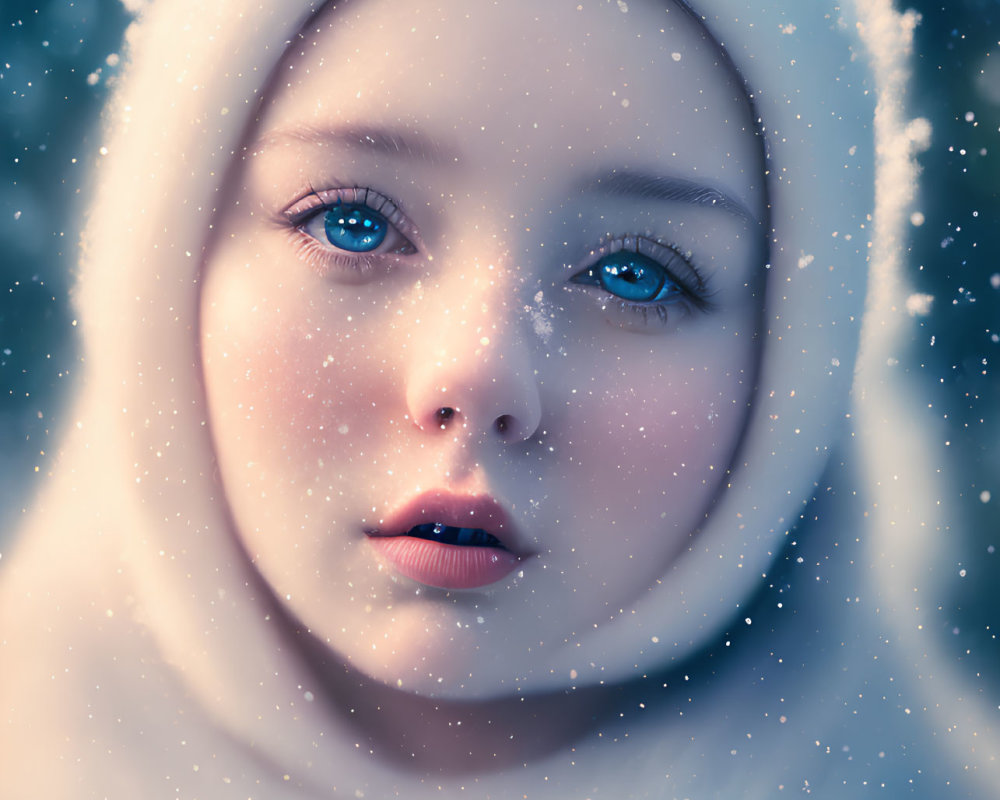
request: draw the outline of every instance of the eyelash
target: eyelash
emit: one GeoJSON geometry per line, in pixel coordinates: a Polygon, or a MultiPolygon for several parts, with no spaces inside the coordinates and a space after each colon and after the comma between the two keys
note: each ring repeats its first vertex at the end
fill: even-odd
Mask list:
{"type": "MultiPolygon", "coordinates": [[[[404,258],[420,251],[414,240],[419,241],[416,229],[393,201],[375,190],[362,187],[316,190],[310,186],[309,191],[280,214],[279,222],[290,231],[297,254],[323,278],[336,272],[338,280],[363,282],[380,272],[388,271],[404,258]],[[326,244],[306,229],[315,219],[339,205],[368,209],[384,219],[391,231],[387,234],[402,241],[389,251],[382,250],[383,240],[372,251],[354,252],[326,244]]],[[[708,287],[689,255],[675,246],[647,236],[627,235],[605,238],[588,256],[582,267],[577,267],[569,282],[599,295],[602,311],[622,316],[621,323],[624,328],[631,323],[666,325],[669,310],[710,312],[712,306],[708,287]],[[607,290],[594,273],[605,259],[620,252],[635,253],[651,261],[680,292],[666,299],[636,301],[623,298],[607,290]]]]}
{"type": "Polygon", "coordinates": [[[419,252],[413,240],[417,238],[415,229],[396,204],[391,199],[372,189],[358,187],[318,190],[311,187],[307,193],[281,213],[278,222],[290,230],[293,245],[298,255],[323,278],[335,272],[339,280],[364,282],[377,273],[388,271],[403,257],[419,252]],[[369,252],[352,252],[328,245],[305,228],[337,205],[352,206],[369,210],[382,217],[388,224],[389,236],[402,241],[393,248],[385,251],[382,243],[369,252]]]}
{"type": "Polygon", "coordinates": [[[598,292],[602,311],[622,315],[621,325],[626,326],[630,323],[665,325],[668,320],[668,309],[673,308],[684,313],[692,311],[708,312],[712,310],[711,291],[690,256],[675,246],[647,236],[627,235],[604,239],[600,246],[590,253],[582,268],[576,267],[570,282],[598,292]],[[679,291],[678,295],[662,300],[634,301],[617,296],[599,285],[598,276],[593,274],[606,258],[620,252],[636,253],[648,259],[665,272],[665,276],[679,291]],[[582,277],[588,278],[587,282],[575,280],[582,277]]]}

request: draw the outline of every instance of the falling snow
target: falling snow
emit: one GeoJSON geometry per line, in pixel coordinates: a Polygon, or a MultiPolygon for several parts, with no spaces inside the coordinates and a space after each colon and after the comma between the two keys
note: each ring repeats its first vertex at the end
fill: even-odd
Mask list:
{"type": "MultiPolygon", "coordinates": [[[[912,632],[948,655],[938,666],[959,674],[974,699],[997,695],[1000,566],[995,494],[1000,474],[1000,382],[994,367],[1000,355],[1000,207],[997,202],[1000,168],[995,154],[1000,126],[1000,16],[990,4],[969,0],[959,5],[908,2],[924,15],[917,32],[918,59],[914,111],[931,119],[931,147],[920,156],[925,191],[906,213],[910,249],[905,267],[912,289],[897,310],[906,319],[913,342],[890,360],[921,406],[917,436],[927,438],[940,473],[933,500],[948,513],[934,534],[942,544],[939,585],[912,587],[912,606],[927,604],[924,627],[912,632]]],[[[95,161],[113,158],[93,126],[124,65],[120,39],[126,19],[117,3],[94,0],[6,10],[0,61],[0,104],[4,117],[3,205],[0,220],[4,257],[0,266],[0,368],[6,401],[0,412],[0,545],[4,550],[26,503],[50,473],[60,440],[73,421],[63,415],[80,363],[69,291],[80,232],[79,199],[95,161]]],[[[796,717],[779,682],[798,669],[790,643],[768,626],[791,619],[791,634],[825,655],[859,647],[850,628],[834,630],[829,618],[799,612],[833,608],[847,620],[885,618],[887,604],[860,591],[834,593],[838,578],[857,574],[865,552],[848,524],[836,530],[821,523],[869,501],[856,486],[835,486],[836,469],[804,507],[778,531],[746,531],[746,541],[769,535],[781,554],[774,570],[761,578],[760,596],[743,608],[731,608],[728,632],[705,651],[700,672],[668,672],[665,679],[684,687],[676,714],[694,716],[705,678],[737,671],[752,642],[766,642],[774,672],[737,674],[756,713],[754,732],[726,718],[721,750],[741,772],[774,756],[754,733],[781,727],[803,733],[814,730],[813,720],[796,717]],[[822,531],[824,536],[798,537],[798,530],[822,531]]],[[[870,670],[858,676],[856,693],[842,696],[845,723],[834,738],[808,739],[827,765],[864,764],[865,785],[856,787],[856,797],[870,790],[890,798],[921,789],[925,775],[898,746],[863,748],[865,723],[889,707],[905,726],[934,725],[936,709],[911,702],[905,681],[880,666],[898,644],[888,637],[876,643],[870,670]]],[[[524,309],[532,333],[543,346],[551,344],[560,316],[554,293],[531,287],[524,309]]],[[[777,23],[777,16],[767,24],[790,46],[809,31],[805,20],[777,23]]],[[[826,796],[808,778],[779,786],[776,795],[826,796]]],[[[324,695],[289,683],[289,696],[297,706],[315,709],[324,695]]],[[[802,278],[836,267],[796,248],[802,278]]],[[[643,646],[668,650],[676,645],[667,623],[643,646]]],[[[326,377],[337,371],[335,355],[317,351],[313,365],[326,377]]],[[[640,6],[617,0],[605,8],[636,18],[640,6]]],[[[594,669],[582,659],[565,674],[574,682],[594,669]]],[[[634,95],[615,101],[631,115],[643,106],[634,95]]],[[[652,713],[657,701],[645,697],[627,713],[652,713]]],[[[359,429],[334,420],[330,427],[343,437],[359,429]]],[[[372,791],[345,785],[342,790],[355,797],[376,796],[372,791]]],[[[701,757],[714,745],[699,740],[691,751],[701,757]]],[[[493,627],[494,618],[476,614],[476,626],[493,627]]],[[[126,8],[140,10],[149,0],[123,0],[126,8]]],[[[742,558],[737,549],[718,553],[720,560],[742,558]]],[[[948,726],[936,728],[940,741],[956,733],[948,726]]],[[[855,232],[843,241],[866,242],[867,232],[855,232]]],[[[230,106],[214,106],[210,115],[229,116],[230,106]]],[[[207,764],[201,756],[190,772],[205,773],[207,764]]],[[[641,676],[653,695],[660,682],[641,676]]],[[[714,421],[720,412],[708,403],[707,419],[714,421]]],[[[656,510],[660,519],[669,520],[673,509],[656,510]]],[[[101,609],[102,625],[117,617],[101,609]]],[[[613,531],[626,548],[628,532],[613,531]]],[[[900,562],[919,553],[893,553],[900,562]]],[[[682,52],[671,51],[670,61],[682,62],[682,52]]],[[[806,417],[794,431],[809,431],[806,417]]],[[[847,150],[856,159],[859,144],[847,150]]]]}

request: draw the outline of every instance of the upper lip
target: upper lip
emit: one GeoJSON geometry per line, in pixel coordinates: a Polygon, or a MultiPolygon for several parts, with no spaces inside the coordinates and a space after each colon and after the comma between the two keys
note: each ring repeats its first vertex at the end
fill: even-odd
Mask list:
{"type": "Polygon", "coordinates": [[[505,510],[494,498],[485,494],[456,494],[443,490],[433,490],[419,494],[393,511],[380,521],[376,528],[366,528],[365,533],[371,536],[397,536],[406,534],[417,525],[435,522],[454,527],[479,528],[491,534],[510,552],[520,557],[527,555],[523,538],[505,510]]]}

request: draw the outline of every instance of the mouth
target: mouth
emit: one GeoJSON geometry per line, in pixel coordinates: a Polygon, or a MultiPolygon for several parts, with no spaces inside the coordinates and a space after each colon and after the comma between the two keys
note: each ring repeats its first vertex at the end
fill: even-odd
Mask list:
{"type": "Polygon", "coordinates": [[[487,531],[481,528],[459,527],[449,525],[439,522],[433,523],[422,523],[411,528],[405,535],[415,538],[438,542],[442,544],[471,547],[492,547],[507,550],[497,538],[487,531]]]}
{"type": "Polygon", "coordinates": [[[446,589],[470,589],[484,587],[500,581],[514,570],[527,555],[519,545],[520,537],[503,508],[488,495],[455,495],[440,490],[419,495],[380,523],[378,528],[365,530],[370,544],[393,571],[425,585],[446,589]]]}

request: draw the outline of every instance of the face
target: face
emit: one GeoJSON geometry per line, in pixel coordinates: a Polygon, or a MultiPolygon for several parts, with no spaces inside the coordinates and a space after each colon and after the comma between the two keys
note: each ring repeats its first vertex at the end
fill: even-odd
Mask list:
{"type": "Polygon", "coordinates": [[[676,555],[693,546],[736,451],[751,403],[757,361],[765,199],[761,150],[745,95],[704,30],[677,8],[657,3],[479,3],[366,0],[329,11],[292,47],[261,113],[211,248],[202,295],[203,366],[221,478],[244,549],[278,599],[332,650],[370,676],[412,691],[450,696],[491,696],[575,678],[574,643],[622,612],[670,572],[676,555]]]}

